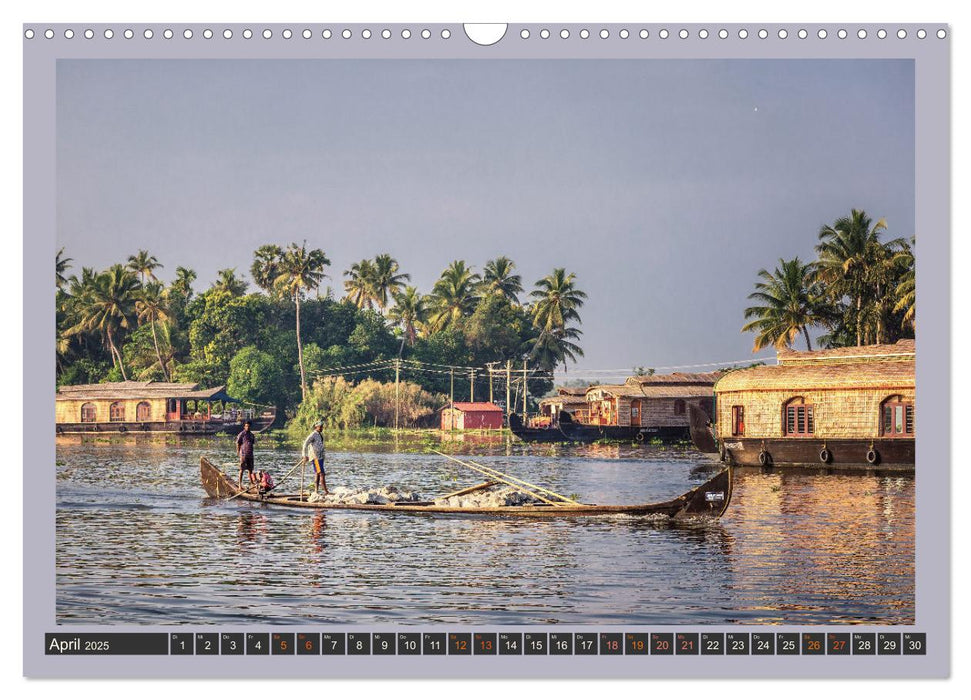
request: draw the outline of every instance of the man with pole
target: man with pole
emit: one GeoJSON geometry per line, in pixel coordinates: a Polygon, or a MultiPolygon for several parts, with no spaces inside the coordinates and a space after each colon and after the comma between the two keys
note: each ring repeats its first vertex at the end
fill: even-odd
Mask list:
{"type": "Polygon", "coordinates": [[[302,449],[304,463],[311,463],[315,473],[315,490],[321,490],[325,496],[329,493],[326,483],[325,464],[325,444],[322,435],[323,423],[320,419],[313,424],[313,430],[305,440],[302,449]]]}

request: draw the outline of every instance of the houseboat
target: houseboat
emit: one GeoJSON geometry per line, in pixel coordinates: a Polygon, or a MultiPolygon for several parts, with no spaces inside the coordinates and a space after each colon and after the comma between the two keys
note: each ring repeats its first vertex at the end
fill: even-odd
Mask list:
{"type": "Polygon", "coordinates": [[[510,417],[510,430],[524,440],[567,441],[588,443],[602,440],[615,441],[630,441],[659,440],[670,442],[690,439],[689,407],[695,406],[710,414],[713,386],[720,373],[674,373],[629,377],[624,384],[591,386],[583,393],[584,408],[570,411],[563,409],[552,415],[548,432],[538,433],[539,428],[510,417]]]}
{"type": "MultiPolygon", "coordinates": [[[[778,364],[729,372],[715,384],[715,415],[711,425],[722,458],[730,464],[744,466],[789,466],[913,470],[915,462],[915,341],[905,339],[895,344],[842,348],[809,352],[779,351],[778,364]]],[[[698,413],[694,422],[695,444],[701,449],[711,449],[713,441],[700,430],[698,413]]]]}
{"type": "Polygon", "coordinates": [[[55,399],[56,433],[61,434],[98,433],[178,433],[190,435],[208,435],[222,432],[231,433],[241,431],[244,420],[250,420],[252,431],[258,432],[270,426],[275,418],[275,411],[241,407],[239,401],[227,395],[223,386],[202,390],[195,383],[144,382],[126,381],[95,384],[60,386],[55,399]],[[214,405],[221,408],[218,414],[213,412],[214,405]]]}

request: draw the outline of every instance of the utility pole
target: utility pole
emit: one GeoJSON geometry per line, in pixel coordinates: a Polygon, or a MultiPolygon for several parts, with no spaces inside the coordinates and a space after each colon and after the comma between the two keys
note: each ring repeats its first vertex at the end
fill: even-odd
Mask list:
{"type": "Polygon", "coordinates": [[[450,412],[449,429],[452,430],[454,429],[454,367],[450,367],[450,412]]]}
{"type": "Polygon", "coordinates": [[[399,404],[400,406],[399,395],[400,359],[395,359],[395,407],[394,428],[396,432],[399,428],[399,404]]]}
{"type": "Polygon", "coordinates": [[[528,392],[527,387],[527,362],[524,358],[524,365],[523,370],[524,374],[523,385],[523,418],[525,423],[526,419],[527,409],[527,396],[528,392]]]}
{"type": "Polygon", "coordinates": [[[506,415],[506,425],[509,426],[509,416],[512,408],[511,401],[511,360],[507,359],[506,366],[506,403],[505,407],[506,415]]]}
{"type": "Polygon", "coordinates": [[[470,402],[474,402],[474,387],[475,371],[473,367],[470,372],[470,402]]]}
{"type": "Polygon", "coordinates": [[[493,404],[493,366],[494,362],[488,362],[487,366],[489,374],[489,402],[493,404]]]}

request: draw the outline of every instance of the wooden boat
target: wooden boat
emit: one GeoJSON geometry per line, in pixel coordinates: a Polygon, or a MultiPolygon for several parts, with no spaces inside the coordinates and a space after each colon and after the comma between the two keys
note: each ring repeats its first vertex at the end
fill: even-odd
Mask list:
{"type": "Polygon", "coordinates": [[[690,435],[687,427],[675,426],[670,427],[648,426],[625,426],[589,424],[577,422],[567,411],[561,411],[556,424],[542,428],[527,427],[524,423],[522,417],[517,414],[511,414],[509,418],[509,428],[514,435],[527,442],[569,442],[587,444],[601,441],[624,442],[642,442],[656,440],[667,442],[675,442],[689,439],[690,435]]]}
{"type": "MultiPolygon", "coordinates": [[[[352,504],[307,501],[306,494],[278,494],[262,496],[242,490],[217,467],[204,457],[200,461],[202,485],[209,497],[223,499],[232,498],[263,503],[268,505],[303,508],[453,515],[514,516],[521,517],[565,517],[616,515],[663,515],[673,518],[698,517],[720,517],[728,507],[732,492],[732,474],[730,469],[725,469],[703,484],[674,499],[660,503],[632,505],[606,505],[584,504],[573,502],[543,502],[530,505],[491,507],[460,507],[437,505],[432,501],[408,501],[384,504],[352,504]]],[[[495,479],[449,495],[464,495],[496,485],[495,479]]]]}
{"type": "MultiPolygon", "coordinates": [[[[251,431],[255,433],[259,433],[269,428],[275,420],[276,416],[275,409],[270,409],[261,412],[259,415],[255,415],[249,419],[251,424],[251,431]]],[[[231,420],[223,416],[221,424],[217,428],[217,433],[229,434],[234,436],[241,432],[246,418],[240,417],[231,420]]]]}
{"type": "Polygon", "coordinates": [[[522,417],[514,413],[509,415],[509,429],[517,437],[526,442],[558,443],[575,441],[561,429],[560,425],[565,422],[569,423],[571,419],[568,412],[560,412],[559,420],[556,424],[540,428],[530,427],[525,425],[522,417]]]}

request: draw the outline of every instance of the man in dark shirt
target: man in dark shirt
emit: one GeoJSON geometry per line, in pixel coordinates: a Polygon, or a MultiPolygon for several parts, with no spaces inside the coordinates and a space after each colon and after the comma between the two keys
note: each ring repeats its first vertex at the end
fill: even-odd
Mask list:
{"type": "Polygon", "coordinates": [[[255,441],[255,437],[250,428],[251,426],[250,421],[245,421],[243,431],[236,437],[237,452],[240,460],[239,479],[239,487],[242,488],[243,475],[244,471],[248,471],[250,484],[252,485],[256,484],[256,478],[254,474],[254,459],[253,450],[255,441]]]}

